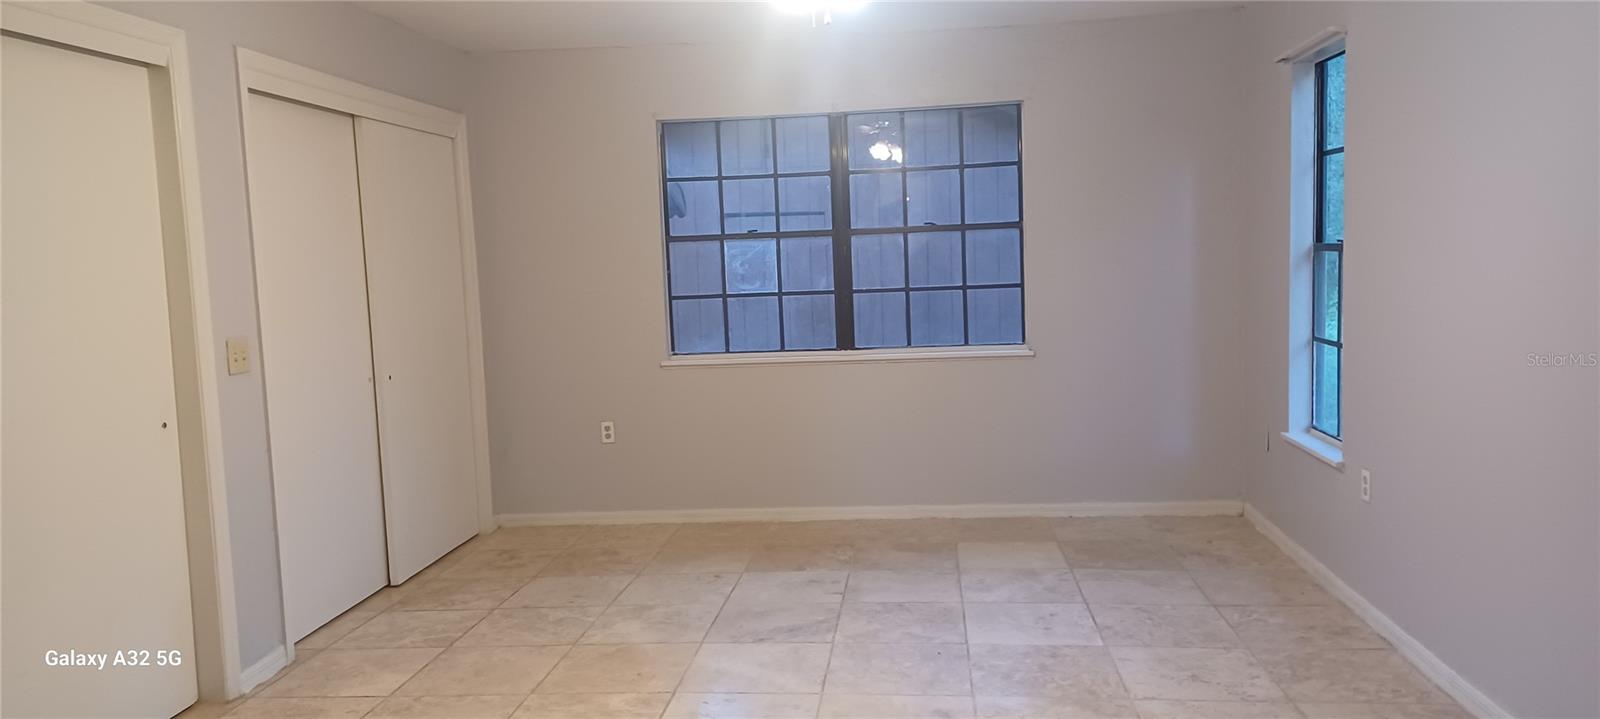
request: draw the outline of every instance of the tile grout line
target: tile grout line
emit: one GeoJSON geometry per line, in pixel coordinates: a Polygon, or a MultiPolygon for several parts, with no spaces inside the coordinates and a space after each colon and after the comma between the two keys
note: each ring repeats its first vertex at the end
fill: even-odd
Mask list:
{"type": "Polygon", "coordinates": [[[1113,670],[1116,674],[1124,694],[1127,698],[1129,708],[1137,713],[1136,704],[1137,700],[1134,696],[1123,674],[1122,669],[1110,647],[1106,643],[1090,604],[1088,598],[1084,593],[1077,572],[1069,563],[1068,570],[1085,608],[1090,613],[1091,621],[1095,623],[1096,633],[1101,641],[1101,647],[1113,670]]]}
{"type": "MultiPolygon", "coordinates": [[[[528,578],[523,585],[502,600],[494,607],[485,612],[485,615],[454,640],[438,654],[404,681],[388,696],[393,697],[402,687],[424,671],[442,656],[449,649],[454,647],[468,634],[475,628],[484,621],[495,611],[503,607],[508,602],[519,592],[529,586],[538,579],[540,575],[550,562],[546,562],[540,569],[534,572],[533,576],[528,578]]],[[[555,667],[576,645],[575,643],[567,646],[556,660],[547,671],[527,694],[523,695],[523,699],[519,704],[517,709],[528,702],[534,692],[541,683],[548,677],[549,673],[553,671],[555,667]]],[[[574,537],[573,542],[569,543],[565,546],[551,550],[555,553],[555,557],[552,557],[551,561],[574,548],[578,537],[574,537]]],[[[401,600],[389,606],[385,611],[405,611],[398,608],[404,600],[401,600]]],[[[446,578],[445,577],[449,570],[445,570],[439,578],[430,578],[430,581],[446,578]]],[[[457,562],[464,561],[466,557],[465,556],[457,562]]],[[[540,551],[529,548],[529,551],[540,551]]],[[[464,582],[472,580],[464,578],[464,582]]],[[[484,548],[476,548],[480,551],[484,548]]],[[[376,704],[373,710],[376,711],[376,704]]],[[[593,620],[590,623],[592,626],[593,620]]]]}
{"type": "MultiPolygon", "coordinates": [[[[571,644],[567,644],[561,655],[552,663],[550,667],[513,711],[513,715],[531,702],[533,697],[554,672],[559,665],[579,646],[582,639],[591,630],[600,617],[613,606],[615,602],[640,575],[635,572],[627,583],[620,588],[617,593],[588,623],[583,631],[578,633],[571,644]]],[[[583,536],[595,531],[602,525],[589,525],[565,547],[559,550],[556,557],[552,558],[552,563],[563,554],[577,548],[583,536]]],[[[524,589],[539,579],[548,563],[522,588],[524,589]]],[[[661,551],[658,547],[652,558],[661,551]]],[[[509,596],[501,605],[510,600],[509,596]]],[[[669,535],[676,532],[676,527],[669,535]]],[[[644,563],[648,565],[649,559],[644,563]]]]}
{"type": "MultiPolygon", "coordinates": [[[[505,604],[524,589],[531,585],[537,579],[538,571],[544,570],[542,565],[540,570],[536,571],[533,577],[529,578],[519,587],[510,594],[486,614],[483,620],[480,620],[479,624],[485,621],[497,611],[503,608],[505,604]]],[[[542,682],[566,654],[570,650],[570,646],[568,649],[563,651],[561,655],[552,663],[550,669],[546,671],[545,675],[540,677],[539,681],[534,684],[527,694],[523,695],[522,700],[511,710],[514,715],[530,698],[534,689],[542,682]]],[[[455,641],[458,643],[473,631],[470,629],[455,641]]],[[[558,556],[560,551],[566,551],[563,549],[557,552],[558,556]]],[[[478,625],[474,625],[474,629],[478,625]]]]}
{"type": "MultiPolygon", "coordinates": [[[[560,664],[576,647],[578,642],[582,637],[593,625],[601,614],[597,613],[594,618],[590,619],[582,632],[578,633],[571,644],[566,645],[561,654],[551,665],[549,669],[540,678],[512,711],[513,716],[532,701],[533,696],[560,664]]],[[[501,603],[497,609],[502,608],[518,593],[530,586],[541,577],[538,577],[550,563],[546,563],[525,585],[501,603]]],[[[579,537],[574,536],[573,541],[566,546],[556,550],[556,558],[575,547],[579,537]]],[[[554,562],[554,556],[550,562],[554,562]]]]}
{"type": "MultiPolygon", "coordinates": [[[[700,641],[696,643],[695,652],[691,655],[690,660],[685,666],[673,688],[668,694],[667,700],[657,715],[658,719],[663,716],[677,698],[684,680],[698,658],[706,643],[705,639],[726,607],[738,585],[742,580],[745,573],[741,572],[736,578],[733,586],[724,597],[710,623],[706,624],[706,629],[702,632],[700,641]]],[[[679,575],[683,576],[698,576],[696,575],[679,575]]]]}
{"type": "Polygon", "coordinates": [[[957,557],[956,562],[956,578],[965,642],[964,647],[967,657],[969,685],[969,701],[974,717],[978,716],[977,699],[978,694],[973,665],[973,644],[971,640],[971,625],[967,613],[967,603],[960,559],[958,542],[956,546],[957,557]]]}
{"type": "Polygon", "coordinates": [[[1251,660],[1273,686],[1283,697],[1283,701],[1291,707],[1296,713],[1303,714],[1300,710],[1298,705],[1280,683],[1275,679],[1255,652],[1238,634],[1236,629],[1226,616],[1221,613],[1210,594],[1206,593],[1198,579],[1195,575],[1195,571],[1188,562],[1181,562],[1182,552],[1170,542],[1164,542],[1169,548],[1180,556],[1180,564],[1185,574],[1206,599],[1209,607],[1220,616],[1229,630],[1239,642],[1239,647],[1249,656],[1251,660]]]}
{"type": "Polygon", "coordinates": [[[828,644],[828,656],[824,666],[823,679],[818,694],[818,704],[814,716],[820,719],[824,700],[827,693],[827,685],[831,670],[833,657],[838,642],[839,628],[843,621],[844,602],[849,590],[850,582],[853,577],[853,570],[846,570],[845,583],[840,593],[838,613],[835,618],[835,625],[833,633],[828,644]]]}
{"type": "MultiPolygon", "coordinates": [[[[421,667],[404,680],[392,691],[385,698],[380,700],[368,713],[369,714],[374,711],[386,701],[390,698],[396,696],[396,693],[408,683],[414,679],[446,653],[450,648],[454,647],[474,629],[484,621],[497,609],[509,601],[511,597],[533,582],[537,577],[537,571],[534,575],[525,582],[522,587],[515,590],[493,608],[488,609],[480,619],[475,622],[438,653],[421,667]]],[[[405,600],[401,598],[387,607],[379,613],[379,617],[384,613],[406,611],[399,608],[405,600]]],[[[424,582],[438,581],[446,578],[449,569],[442,570],[439,577],[424,578],[424,582]]],[[[458,564],[469,556],[476,554],[484,549],[484,547],[474,547],[471,553],[462,557],[451,564],[458,564]]],[[[471,581],[471,579],[463,578],[464,581],[471,581]]],[[[526,702],[526,695],[523,701],[519,705],[526,702]]],[[[551,665],[553,670],[554,664],[551,665]]]]}
{"type": "MultiPolygon", "coordinates": [[[[657,719],[663,716],[677,696],[678,690],[704,644],[705,636],[720,615],[727,602],[728,597],[724,597],[722,603],[719,607],[717,612],[702,634],[700,642],[696,643],[696,649],[689,662],[684,668],[672,690],[667,693],[667,700],[656,714],[657,719]]],[[[613,606],[616,606],[616,602],[633,584],[646,574],[643,574],[655,560],[665,549],[672,539],[684,525],[675,525],[653,552],[650,559],[645,561],[626,586],[613,598],[611,603],[601,614],[597,616],[595,621],[613,606]]],[[[731,587],[729,591],[729,597],[733,591],[731,587]]],[[[735,579],[735,586],[737,586],[738,578],[735,579]]]]}

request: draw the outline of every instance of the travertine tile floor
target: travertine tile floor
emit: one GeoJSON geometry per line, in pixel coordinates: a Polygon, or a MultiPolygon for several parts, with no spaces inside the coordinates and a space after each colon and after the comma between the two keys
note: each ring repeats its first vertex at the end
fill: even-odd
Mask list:
{"type": "Polygon", "coordinates": [[[948,519],[506,528],[468,543],[402,586],[383,590],[299,642],[294,665],[240,703],[192,709],[191,716],[491,719],[936,718],[1460,719],[1469,716],[1240,517],[948,519]]]}

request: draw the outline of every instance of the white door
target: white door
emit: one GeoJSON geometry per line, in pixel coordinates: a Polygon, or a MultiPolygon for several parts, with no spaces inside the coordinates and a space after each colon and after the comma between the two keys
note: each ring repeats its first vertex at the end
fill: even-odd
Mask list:
{"type": "Polygon", "coordinates": [[[3,483],[3,698],[0,714],[9,717],[170,717],[196,701],[197,693],[180,464],[149,69],[140,65],[9,36],[0,39],[0,156],[4,156],[0,301],[4,373],[0,385],[0,473],[3,483]],[[106,668],[49,666],[52,657],[72,651],[105,656],[106,668]],[[116,666],[117,650],[140,650],[135,666],[116,666]]]}
{"type": "Polygon", "coordinates": [[[378,399],[390,580],[400,583],[477,533],[477,492],[465,295],[453,139],[364,118],[356,118],[360,186],[365,232],[372,333],[379,381],[378,399]]]}
{"type": "Polygon", "coordinates": [[[383,513],[353,117],[250,93],[247,124],[247,161],[261,335],[261,362],[266,388],[269,437],[288,631],[296,641],[387,584],[383,513]]]}

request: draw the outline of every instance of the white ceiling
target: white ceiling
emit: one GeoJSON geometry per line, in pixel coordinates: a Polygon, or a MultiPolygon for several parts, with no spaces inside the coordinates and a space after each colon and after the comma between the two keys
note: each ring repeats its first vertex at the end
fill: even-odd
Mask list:
{"type": "Polygon", "coordinates": [[[1228,4],[1223,2],[1165,1],[1069,2],[986,1],[872,2],[857,10],[836,15],[832,26],[813,28],[809,17],[781,14],[768,2],[652,2],[624,1],[554,2],[458,2],[437,0],[416,2],[360,1],[359,6],[461,50],[477,52],[704,43],[770,39],[775,35],[813,32],[864,33],[899,32],[1043,24],[1174,12],[1228,4]]]}

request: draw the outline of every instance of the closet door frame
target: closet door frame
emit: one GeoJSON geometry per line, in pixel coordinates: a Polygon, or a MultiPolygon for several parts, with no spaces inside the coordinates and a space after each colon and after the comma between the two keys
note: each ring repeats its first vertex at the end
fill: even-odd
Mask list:
{"type": "Polygon", "coordinates": [[[203,232],[199,170],[186,35],[182,30],[88,2],[6,2],[0,9],[0,29],[14,34],[143,64],[151,70],[155,121],[170,146],[157,146],[163,161],[169,165],[158,180],[164,197],[162,210],[169,322],[171,326],[181,472],[196,656],[187,658],[195,668],[201,701],[226,701],[241,694],[241,673],[222,438],[220,385],[222,354],[211,311],[206,239],[203,232]]]}
{"type": "MultiPolygon", "coordinates": [[[[249,124],[249,94],[256,91],[359,117],[363,117],[451,138],[453,146],[467,322],[467,332],[479,533],[491,532],[497,526],[492,509],[479,287],[470,188],[466,118],[463,114],[353,82],[242,47],[237,49],[241,118],[246,129],[249,124]]],[[[295,649],[286,629],[285,640],[286,661],[293,662],[295,649]]]]}

